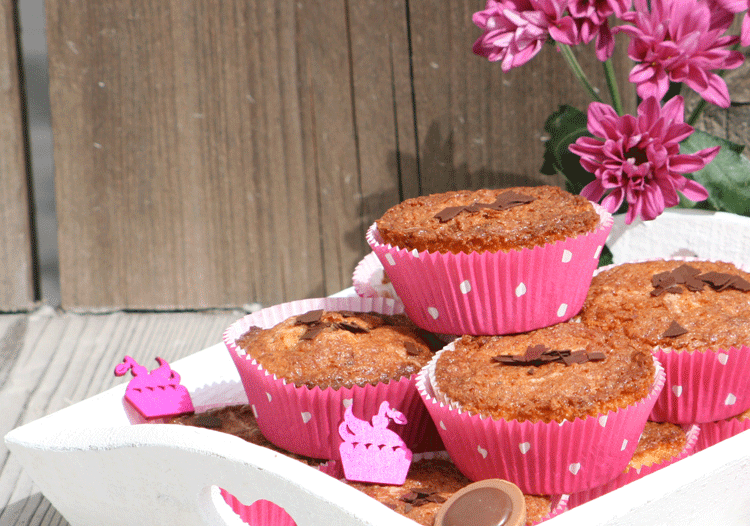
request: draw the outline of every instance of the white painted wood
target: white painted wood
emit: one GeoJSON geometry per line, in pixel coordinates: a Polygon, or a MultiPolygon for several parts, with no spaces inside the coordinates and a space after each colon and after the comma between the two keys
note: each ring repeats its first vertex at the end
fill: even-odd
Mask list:
{"type": "Polygon", "coordinates": [[[648,258],[667,258],[677,256],[696,256],[706,259],[713,259],[732,262],[750,268],[750,218],[722,212],[682,209],[669,209],[652,221],[637,220],[630,225],[625,224],[623,215],[616,215],[607,244],[613,254],[614,263],[619,263],[648,258]]]}
{"type": "MultiPolygon", "coordinates": [[[[222,486],[248,505],[261,497],[284,507],[300,526],[337,524],[406,526],[414,523],[359,492],[307,466],[272,451],[231,436],[196,428],[155,424],[131,425],[139,418],[122,403],[126,383],[9,432],[6,438],[7,446],[51,502],[72,525],[125,525],[148,524],[213,525],[230,524],[231,512],[211,487],[222,486]]],[[[545,523],[554,526],[597,524],[606,526],[679,524],[687,526],[713,524],[731,525],[750,524],[750,432],[744,433],[553,519],[545,523]]],[[[221,343],[173,363],[199,407],[240,403],[246,400],[233,365],[221,343]]]]}

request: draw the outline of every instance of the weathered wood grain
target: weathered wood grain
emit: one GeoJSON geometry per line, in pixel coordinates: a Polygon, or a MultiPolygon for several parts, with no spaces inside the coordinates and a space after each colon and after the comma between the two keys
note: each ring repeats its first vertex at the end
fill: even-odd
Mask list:
{"type": "Polygon", "coordinates": [[[5,311],[25,310],[33,306],[37,292],[34,279],[35,269],[29,187],[27,176],[27,166],[24,123],[22,104],[22,88],[19,67],[16,2],[12,0],[1,0],[0,5],[0,109],[0,206],[0,274],[0,310],[5,311]]]}
{"type": "MultiPolygon", "coordinates": [[[[537,184],[561,184],[563,179],[550,179],[538,173],[542,165],[544,124],[547,117],[562,104],[571,104],[585,111],[591,99],[570,72],[563,59],[551,43],[525,65],[503,74],[499,63],[492,63],[472,53],[472,45],[482,32],[471,22],[472,13],[484,7],[484,3],[471,0],[444,2],[430,0],[411,4],[412,37],[417,125],[420,148],[419,191],[424,194],[468,187],[505,186],[537,184]]],[[[590,48],[582,47],[575,51],[589,78],[608,102],[607,91],[602,68],[590,48]]],[[[613,59],[626,110],[634,109],[635,93],[627,84],[628,65],[624,45],[620,45],[613,59]]]]}
{"type": "MultiPolygon", "coordinates": [[[[62,303],[66,308],[182,308],[264,304],[332,293],[349,285],[354,266],[367,252],[364,230],[390,206],[407,197],[454,188],[561,182],[540,177],[543,120],[561,103],[587,104],[587,99],[551,46],[520,71],[502,74],[500,67],[470,53],[479,31],[470,20],[477,2],[318,2],[213,0],[201,3],[93,0],[89,2],[50,0],[47,5],[51,95],[55,144],[62,303]]],[[[591,58],[585,62],[595,83],[603,84],[599,65],[591,58]]]]}
{"type": "MultiPolygon", "coordinates": [[[[244,314],[238,311],[219,311],[196,313],[133,314],[118,312],[103,315],[60,313],[46,308],[32,313],[0,316],[0,408],[0,438],[13,429],[104,391],[128,379],[114,377],[113,368],[128,354],[150,369],[156,368],[155,356],[160,356],[170,363],[219,342],[224,329],[244,314]]],[[[67,523],[45,498],[0,441],[0,523],[4,526],[41,526],[67,523]]]]}

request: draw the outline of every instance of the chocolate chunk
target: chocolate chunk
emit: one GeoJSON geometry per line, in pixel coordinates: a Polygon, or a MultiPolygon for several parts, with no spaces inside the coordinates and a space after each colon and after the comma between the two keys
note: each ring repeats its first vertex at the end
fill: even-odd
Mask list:
{"type": "Polygon", "coordinates": [[[464,210],[465,207],[448,207],[437,213],[434,217],[442,223],[444,223],[452,219],[464,210]]]}
{"type": "Polygon", "coordinates": [[[522,194],[511,191],[500,194],[496,199],[496,201],[489,206],[496,210],[503,210],[529,203],[535,200],[535,198],[522,194]]]}
{"type": "Polygon", "coordinates": [[[732,287],[739,291],[746,292],[750,291],[750,282],[749,282],[740,276],[735,276],[732,282],[732,287]]]}
{"type": "Polygon", "coordinates": [[[687,264],[684,264],[671,271],[672,276],[675,278],[677,283],[685,283],[696,276],[700,274],[700,270],[687,264]]]}
{"type": "Polygon", "coordinates": [[[296,318],[296,324],[311,324],[320,321],[324,310],[320,310],[314,310],[298,316],[296,318]]]}
{"type": "Polygon", "coordinates": [[[475,213],[485,209],[490,209],[500,211],[532,202],[535,198],[511,191],[507,191],[499,195],[493,203],[481,203],[475,202],[468,206],[448,207],[437,213],[434,217],[442,223],[446,222],[463,212],[475,213]]]}
{"type": "Polygon", "coordinates": [[[404,341],[404,343],[405,349],[407,354],[411,356],[417,356],[420,354],[420,350],[418,346],[412,342],[410,341],[404,341]]]}
{"type": "Polygon", "coordinates": [[[327,324],[319,324],[309,327],[307,330],[301,337],[300,335],[300,340],[313,340],[316,336],[327,328],[327,324]]]}
{"type": "Polygon", "coordinates": [[[667,271],[653,275],[651,279],[652,286],[655,288],[660,288],[665,289],[677,283],[676,278],[672,274],[672,273],[667,271]]]}
{"type": "Polygon", "coordinates": [[[360,326],[354,323],[350,322],[339,322],[331,325],[339,329],[348,331],[349,332],[357,334],[360,333],[367,333],[371,331],[368,328],[360,326]]]}
{"type": "Polygon", "coordinates": [[[689,331],[683,327],[673,320],[665,332],[660,336],[663,338],[674,338],[685,334],[689,331]]]}
{"type": "MultiPolygon", "coordinates": [[[[604,353],[590,353],[594,356],[601,355],[601,359],[592,360],[586,352],[581,350],[577,351],[566,350],[551,350],[543,345],[534,345],[527,348],[525,355],[500,355],[492,357],[492,360],[503,365],[522,366],[541,366],[548,363],[556,362],[565,364],[567,366],[576,363],[584,363],[588,361],[600,361],[604,359],[604,353]]],[[[531,369],[526,373],[534,374],[531,369]]]]}
{"type": "Polygon", "coordinates": [[[195,421],[195,425],[198,426],[210,429],[216,429],[222,427],[222,420],[218,417],[214,415],[205,414],[201,414],[196,417],[195,421]]]}
{"type": "Polygon", "coordinates": [[[599,361],[603,361],[606,357],[606,356],[603,352],[595,351],[594,352],[588,353],[587,352],[588,361],[596,362],[599,361]]]}
{"type": "Polygon", "coordinates": [[[750,283],[740,276],[732,274],[716,272],[708,272],[699,276],[702,281],[708,284],[715,290],[720,292],[728,288],[732,288],[741,291],[746,291],[750,290],[750,283]]]}
{"type": "Polygon", "coordinates": [[[562,359],[565,365],[570,365],[576,363],[580,364],[581,363],[586,363],[590,359],[585,351],[577,351],[567,355],[562,356],[562,359]]]}
{"type": "Polygon", "coordinates": [[[535,345],[533,346],[529,346],[526,351],[525,357],[524,357],[526,361],[534,361],[538,359],[543,355],[545,351],[550,349],[542,345],[535,345]]]}

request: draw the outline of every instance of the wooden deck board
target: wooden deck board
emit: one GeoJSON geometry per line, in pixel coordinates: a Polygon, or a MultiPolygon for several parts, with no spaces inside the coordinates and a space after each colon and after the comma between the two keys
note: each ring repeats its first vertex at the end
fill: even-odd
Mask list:
{"type": "MultiPolygon", "coordinates": [[[[127,380],[115,377],[112,370],[128,354],[150,369],[156,368],[155,356],[172,362],[219,342],[225,328],[245,313],[236,310],[170,313],[137,313],[115,312],[104,314],[58,313],[47,307],[30,313],[0,315],[0,437],[15,428],[93,396],[127,380]]],[[[0,445],[0,526],[51,526],[68,524],[41,493],[39,489],[9,453],[3,441],[0,445]]]]}

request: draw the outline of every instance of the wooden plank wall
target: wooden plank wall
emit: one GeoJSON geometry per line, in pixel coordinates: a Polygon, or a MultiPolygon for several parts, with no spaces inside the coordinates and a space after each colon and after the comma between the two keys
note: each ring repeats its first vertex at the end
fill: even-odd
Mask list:
{"type": "Polygon", "coordinates": [[[34,256],[32,226],[33,222],[30,213],[30,202],[22,102],[22,86],[19,66],[17,14],[14,0],[0,0],[0,109],[0,196],[0,270],[0,311],[26,310],[34,305],[36,290],[34,278],[34,256]]]}
{"type": "MultiPolygon", "coordinates": [[[[588,100],[551,45],[525,67],[507,74],[470,51],[480,31],[471,23],[471,14],[484,6],[482,0],[305,1],[277,0],[160,0],[46,0],[63,308],[105,308],[156,309],[232,306],[255,302],[264,304],[329,294],[349,286],[354,265],[369,251],[363,236],[367,227],[388,208],[403,198],[455,188],[562,182],[540,176],[543,120],[560,104],[571,103],[585,109],[588,100]]],[[[599,65],[587,55],[581,59],[596,84],[605,88],[599,65]]],[[[617,60],[621,80],[626,78],[621,52],[617,60]]],[[[627,107],[633,109],[634,93],[625,91],[627,107]]]]}

